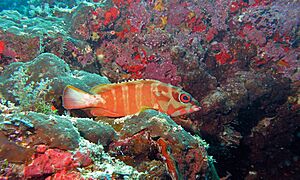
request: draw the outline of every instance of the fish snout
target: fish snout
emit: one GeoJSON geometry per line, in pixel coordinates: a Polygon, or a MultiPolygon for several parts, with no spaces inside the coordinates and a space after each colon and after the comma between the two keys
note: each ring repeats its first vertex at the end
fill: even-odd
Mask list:
{"type": "Polygon", "coordinates": [[[193,112],[198,111],[202,108],[201,107],[196,105],[192,105],[191,109],[193,112]]]}

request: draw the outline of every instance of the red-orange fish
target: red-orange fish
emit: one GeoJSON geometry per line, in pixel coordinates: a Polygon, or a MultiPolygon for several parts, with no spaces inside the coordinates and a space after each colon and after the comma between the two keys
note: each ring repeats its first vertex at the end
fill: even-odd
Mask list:
{"type": "Polygon", "coordinates": [[[70,85],[65,88],[63,95],[63,106],[67,109],[89,109],[92,115],[95,116],[120,117],[137,113],[146,109],[154,109],[172,116],[177,116],[197,111],[200,109],[198,101],[193,98],[190,94],[177,87],[154,80],[138,80],[134,81],[113,84],[99,85],[91,89],[90,94],[70,85]]]}

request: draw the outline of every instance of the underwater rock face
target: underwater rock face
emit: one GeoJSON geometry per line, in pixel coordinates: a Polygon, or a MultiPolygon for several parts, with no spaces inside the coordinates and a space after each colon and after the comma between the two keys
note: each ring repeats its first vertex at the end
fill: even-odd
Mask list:
{"type": "MultiPolygon", "coordinates": [[[[100,163],[108,167],[113,161],[110,156],[103,152],[102,144],[107,146],[112,140],[116,139],[116,135],[114,131],[111,127],[100,122],[94,122],[87,119],[66,117],[68,116],[47,115],[33,112],[28,112],[25,114],[20,113],[10,114],[0,114],[0,125],[1,129],[0,138],[0,155],[1,161],[0,163],[3,168],[0,172],[8,178],[18,178],[25,177],[25,179],[46,177],[59,178],[68,178],[83,179],[83,174],[78,172],[77,168],[82,168],[100,163]],[[84,130],[79,128],[94,129],[98,131],[96,134],[83,134],[84,130]],[[88,144],[82,138],[87,138],[87,140],[94,141],[101,144],[97,145],[92,143],[88,144]],[[90,126],[87,128],[81,125],[88,120],[90,126]]],[[[105,174],[105,169],[100,169],[96,166],[93,171],[87,171],[87,177],[101,177],[106,176],[110,177],[112,174],[105,174]]],[[[117,167],[122,169],[133,168],[119,162],[115,162],[117,167]]],[[[114,170],[110,172],[117,176],[123,173],[119,168],[119,172],[114,170]]],[[[132,178],[137,173],[132,170],[132,178]]]]}
{"type": "Polygon", "coordinates": [[[0,156],[1,160],[2,160],[6,159],[8,162],[17,163],[23,163],[30,159],[29,157],[33,154],[34,151],[32,149],[28,149],[17,144],[13,142],[10,142],[5,134],[6,133],[1,132],[0,137],[0,148],[1,146],[0,156]]]}
{"type": "Polygon", "coordinates": [[[79,5],[72,14],[72,15],[70,23],[70,33],[74,38],[82,40],[87,40],[89,39],[91,35],[91,31],[89,29],[89,24],[88,24],[90,20],[89,14],[94,8],[95,7],[91,4],[87,4],[83,3],[79,5]]]}
{"type": "MultiPolygon", "coordinates": [[[[22,115],[34,111],[49,115],[32,115],[46,122],[35,122],[42,125],[39,129],[40,140],[36,135],[36,140],[51,144],[51,147],[40,145],[36,148],[25,148],[23,140],[32,135],[31,124],[13,122],[13,126],[5,124],[5,130],[0,130],[0,177],[23,178],[24,162],[33,164],[26,167],[27,177],[35,179],[43,178],[80,179],[84,178],[103,179],[124,178],[141,179],[145,177],[149,179],[187,176],[191,179],[201,176],[205,163],[195,145],[186,150],[180,140],[183,136],[191,137],[186,131],[199,135],[211,144],[207,152],[217,160],[216,166],[221,178],[231,173],[233,179],[299,179],[299,130],[300,88],[299,53],[299,18],[300,6],[297,0],[232,0],[228,1],[216,0],[199,0],[173,1],[159,0],[151,1],[129,0],[88,0],[84,2],[77,0],[32,0],[24,1],[14,0],[6,1],[2,0],[0,7],[0,114],[22,115]],[[50,114],[63,115],[67,113],[61,103],[61,97],[64,87],[70,84],[87,91],[95,85],[141,78],[152,78],[181,87],[202,103],[201,111],[173,120],[187,130],[176,133],[168,130],[177,126],[166,117],[153,118],[154,112],[127,117],[126,125],[119,123],[123,118],[115,120],[98,117],[94,120],[108,122],[113,128],[91,120],[66,117],[68,122],[58,122],[72,129],[66,131],[80,138],[64,145],[59,141],[72,137],[62,135],[62,140],[55,132],[64,133],[59,127],[51,128],[50,114]],[[74,157],[71,151],[81,150],[84,137],[90,142],[101,142],[104,148],[98,144],[88,145],[88,149],[95,149],[90,153],[84,150],[84,155],[95,158],[90,168],[68,161],[74,157]],[[99,160],[108,149],[120,159],[132,166],[105,163],[99,160]],[[64,156],[66,160],[62,165],[48,159],[64,156]],[[43,171],[37,168],[39,163],[45,160],[43,171]],[[142,175],[133,170],[131,166],[141,172],[149,172],[142,175]],[[58,140],[50,140],[53,132],[58,140]],[[172,162],[178,162],[178,166],[173,168],[172,162]],[[163,124],[157,119],[168,119],[163,124]],[[130,125],[130,117],[136,123],[130,125]],[[187,170],[182,166],[190,167],[195,166],[187,170]],[[195,159],[203,163],[196,164],[195,159]],[[14,102],[15,106],[9,102],[4,99],[14,102]],[[65,150],[54,147],[62,146],[65,150]],[[12,148],[11,154],[6,152],[12,148]],[[77,168],[85,169],[79,172],[77,168]]],[[[80,117],[89,117],[83,110],[71,110],[71,116],[80,117]]],[[[193,139],[188,138],[184,143],[193,143],[193,139]]]]}
{"type": "Polygon", "coordinates": [[[300,116],[294,113],[286,113],[284,106],[288,106],[285,103],[280,109],[277,116],[263,118],[256,126],[251,129],[251,134],[245,138],[245,143],[249,148],[251,152],[250,157],[249,164],[253,164],[256,168],[255,174],[250,174],[246,175],[250,178],[256,178],[258,174],[262,174],[267,177],[277,178],[277,173],[273,172],[275,168],[279,173],[290,173],[286,174],[294,177],[297,179],[299,176],[299,164],[298,160],[299,154],[299,142],[300,138],[298,132],[299,134],[299,127],[293,124],[299,124],[299,120],[300,116]],[[266,170],[263,168],[267,165],[271,170],[266,170]],[[279,135],[274,137],[274,134],[279,135]]]}
{"type": "Polygon", "coordinates": [[[45,91],[45,88],[49,88],[49,90],[44,93],[46,99],[50,101],[56,102],[55,106],[59,107],[61,102],[60,98],[64,89],[68,85],[72,85],[81,89],[88,91],[94,86],[100,84],[106,84],[110,83],[107,78],[103,77],[99,75],[77,70],[71,71],[68,65],[61,59],[53,54],[45,53],[40,55],[32,61],[25,63],[20,62],[12,64],[6,67],[5,71],[1,74],[0,78],[4,80],[0,84],[0,91],[5,98],[6,99],[14,102],[18,102],[12,95],[15,91],[15,94],[23,94],[23,96],[27,96],[34,95],[34,91],[45,91]],[[36,82],[30,86],[29,82],[36,82]],[[42,87],[46,84],[46,82],[48,87],[42,87]],[[16,88],[18,89],[16,92],[16,88]]]}
{"type": "Polygon", "coordinates": [[[82,137],[83,137],[91,142],[96,143],[96,144],[99,143],[106,147],[112,142],[117,139],[117,135],[113,128],[112,127],[107,125],[100,122],[96,122],[88,119],[77,119],[75,125],[78,130],[78,131],[82,137]]]}
{"type": "Polygon", "coordinates": [[[24,147],[28,146],[29,147],[33,148],[35,145],[44,144],[52,148],[59,148],[63,150],[72,150],[78,147],[79,139],[79,134],[73,126],[71,121],[63,117],[50,115],[50,116],[38,113],[30,112],[27,114],[23,114],[1,115],[1,124],[4,124],[4,128],[2,130],[6,136],[15,136],[14,133],[19,132],[18,134],[24,142],[24,147]]]}
{"type": "MultiPolygon", "coordinates": [[[[32,163],[25,167],[25,176],[29,178],[32,177],[41,177],[48,173],[53,177],[70,177],[83,178],[74,168],[77,167],[77,162],[73,162],[73,156],[68,150],[76,151],[80,146],[80,138],[84,138],[93,143],[99,143],[108,149],[111,155],[118,157],[127,164],[132,166],[142,172],[148,171],[152,173],[144,176],[147,178],[164,177],[182,178],[183,177],[210,176],[213,166],[209,164],[209,160],[203,145],[197,140],[179,126],[167,116],[155,111],[146,111],[137,116],[129,117],[122,128],[117,128],[119,136],[113,128],[100,122],[93,121],[88,119],[53,115],[48,115],[31,112],[24,113],[17,110],[16,114],[11,111],[2,111],[14,114],[5,114],[1,117],[14,129],[7,130],[6,124],[1,131],[5,132],[1,140],[3,149],[12,149],[10,154],[0,153],[1,158],[5,159],[10,163],[32,163]],[[24,129],[16,136],[22,140],[22,142],[14,143],[15,139],[10,139],[20,127],[24,129]],[[119,156],[120,151],[117,149],[126,147],[122,153],[125,156],[119,156]],[[64,159],[62,164],[58,164],[55,158],[64,159]],[[190,164],[191,168],[187,168],[185,164],[190,164]],[[153,170],[158,168],[162,169],[158,172],[153,170]],[[127,145],[127,139],[132,139],[127,145]],[[170,147],[173,153],[168,152],[170,147]],[[61,169],[69,169],[65,172],[61,169]],[[18,157],[14,155],[18,153],[18,157]],[[35,156],[31,159],[31,155],[35,156]]],[[[53,98],[59,104],[63,89],[66,85],[70,84],[83,89],[87,91],[96,84],[110,83],[107,79],[98,75],[80,71],[71,71],[69,67],[63,60],[52,54],[46,53],[40,55],[31,62],[23,63],[21,62],[12,64],[7,67],[1,76],[4,81],[1,85],[1,91],[4,97],[18,103],[21,108],[23,104],[21,96],[15,99],[14,88],[21,84],[23,87],[19,88],[19,94],[27,88],[30,84],[29,82],[44,82],[43,79],[51,79],[49,86],[50,90],[45,92],[45,98],[53,98]],[[18,77],[13,78],[14,74],[18,77]]],[[[33,93],[42,89],[38,89],[41,84],[35,83],[29,93],[33,93]]],[[[17,174],[10,174],[9,177],[15,177],[20,176],[17,174]]],[[[40,97],[40,101],[46,100],[40,97]]],[[[23,108],[26,111],[31,110],[23,108]]],[[[114,121],[123,121],[117,119],[114,121]]]]}
{"type": "MultiPolygon", "coordinates": [[[[104,145],[109,146],[109,153],[142,172],[152,172],[141,176],[147,179],[158,177],[170,177],[175,178],[190,177],[192,178],[197,176],[202,177],[216,176],[213,171],[213,167],[206,153],[205,144],[185,131],[167,116],[158,112],[153,110],[148,110],[136,116],[117,119],[115,121],[124,122],[123,127],[119,132],[120,138],[117,137],[111,126],[98,122],[92,121],[87,119],[53,115],[45,115],[40,113],[30,112],[23,114],[1,114],[0,157],[11,164],[18,163],[25,163],[24,172],[21,167],[17,172],[9,173],[7,168],[7,177],[16,177],[23,176],[27,178],[52,177],[53,178],[63,176],[81,179],[83,176],[74,169],[78,168],[83,168],[92,165],[97,159],[90,159],[90,148],[80,152],[81,147],[80,142],[82,137],[92,142],[95,141],[104,145]],[[158,167],[161,171],[152,171],[158,167]],[[93,134],[93,131],[98,131],[93,134]]],[[[93,172],[90,172],[91,178],[93,172]]]]}
{"type": "Polygon", "coordinates": [[[136,166],[138,169],[142,169],[147,171],[151,171],[150,169],[155,168],[150,164],[154,160],[158,160],[165,159],[162,161],[166,164],[167,170],[171,177],[175,179],[188,178],[194,179],[196,177],[207,177],[211,172],[213,167],[210,166],[210,160],[204,147],[205,145],[200,143],[196,138],[179,126],[168,116],[153,110],[147,110],[131,117],[120,119],[121,120],[116,119],[115,122],[121,121],[122,129],[119,131],[120,137],[117,141],[111,144],[109,152],[113,155],[121,159],[126,163],[136,166]],[[149,167],[145,168],[145,161],[148,163],[149,167]]]}
{"type": "Polygon", "coordinates": [[[17,61],[25,62],[29,61],[36,57],[40,52],[40,38],[36,36],[32,36],[28,34],[24,35],[20,35],[4,31],[0,29],[0,37],[1,41],[5,44],[5,47],[2,53],[2,55],[0,65],[1,67],[9,64],[12,62],[19,62],[17,61]]]}

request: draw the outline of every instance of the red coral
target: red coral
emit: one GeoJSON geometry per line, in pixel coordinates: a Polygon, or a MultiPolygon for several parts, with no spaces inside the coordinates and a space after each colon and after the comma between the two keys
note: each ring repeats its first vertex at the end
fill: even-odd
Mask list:
{"type": "Polygon", "coordinates": [[[59,172],[54,174],[53,176],[49,176],[49,177],[45,179],[47,180],[53,180],[51,179],[58,180],[84,180],[84,179],[79,172],[69,172],[65,170],[63,170],[59,172]]]}
{"type": "Polygon", "coordinates": [[[120,11],[115,7],[111,7],[106,13],[105,11],[104,17],[105,19],[103,23],[105,26],[116,20],[120,14],[120,11]]]}
{"type": "Polygon", "coordinates": [[[187,20],[187,22],[186,22],[188,27],[192,29],[192,32],[202,32],[206,30],[207,26],[202,22],[201,18],[196,18],[195,16],[187,20]]]}
{"type": "Polygon", "coordinates": [[[46,151],[48,147],[45,145],[38,145],[36,149],[36,152],[41,153],[45,153],[45,151],[46,151]]]}
{"type": "Polygon", "coordinates": [[[216,29],[212,27],[212,28],[209,29],[206,35],[206,40],[209,42],[214,38],[217,33],[217,30],[216,29]]]}
{"type": "Polygon", "coordinates": [[[228,52],[221,51],[221,52],[215,55],[216,61],[218,64],[222,65],[229,61],[230,57],[231,58],[230,54],[226,53],[228,52]]]}
{"type": "Polygon", "coordinates": [[[139,0],[113,0],[113,2],[116,6],[120,7],[121,6],[125,6],[126,4],[126,6],[131,4],[131,3],[135,2],[139,3],[141,1],[139,0]]]}
{"type": "Polygon", "coordinates": [[[90,153],[89,151],[85,153],[82,153],[78,151],[78,152],[75,153],[73,157],[75,162],[78,162],[74,165],[76,165],[84,167],[88,166],[92,164],[92,159],[90,157],[90,153]]]}
{"type": "Polygon", "coordinates": [[[232,2],[230,6],[230,12],[233,13],[237,12],[238,11],[240,7],[238,2],[232,2]]]}
{"type": "Polygon", "coordinates": [[[206,30],[206,25],[202,23],[199,24],[194,26],[192,30],[192,32],[202,32],[206,30]]]}
{"type": "Polygon", "coordinates": [[[273,1],[271,0],[254,0],[254,4],[251,5],[255,7],[256,6],[262,5],[264,5],[262,6],[267,5],[273,1]]]}
{"type": "Polygon", "coordinates": [[[176,166],[176,162],[174,158],[172,156],[170,152],[169,154],[168,148],[168,144],[164,139],[160,138],[157,141],[157,142],[160,147],[161,154],[164,158],[166,163],[167,168],[172,179],[179,179],[180,175],[178,168],[176,166]]]}
{"type": "Polygon", "coordinates": [[[1,55],[4,51],[5,47],[5,42],[4,41],[0,41],[0,53],[1,55]]]}
{"type": "Polygon", "coordinates": [[[136,73],[144,69],[145,66],[142,64],[138,64],[136,65],[125,65],[123,68],[129,72],[132,73],[136,73]]]}
{"type": "Polygon", "coordinates": [[[43,154],[35,154],[33,162],[24,168],[24,174],[25,178],[38,177],[48,174],[58,173],[57,176],[62,177],[65,171],[73,170],[77,167],[82,167],[90,165],[92,161],[89,157],[89,153],[85,154],[78,152],[73,156],[72,153],[64,151],[57,149],[49,149],[43,154]]]}
{"type": "Polygon", "coordinates": [[[9,57],[14,60],[16,58],[17,54],[13,49],[8,48],[4,48],[3,52],[2,53],[4,56],[9,57]]]}

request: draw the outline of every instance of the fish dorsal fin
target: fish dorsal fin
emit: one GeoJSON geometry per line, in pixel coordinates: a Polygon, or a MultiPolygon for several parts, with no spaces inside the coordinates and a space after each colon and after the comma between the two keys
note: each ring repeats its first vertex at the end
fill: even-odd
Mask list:
{"type": "Polygon", "coordinates": [[[99,84],[101,85],[94,86],[90,91],[91,93],[96,94],[106,91],[112,87],[112,85],[115,85],[113,84],[99,84]]]}
{"type": "Polygon", "coordinates": [[[101,84],[93,87],[90,91],[90,92],[94,94],[98,94],[105,91],[110,90],[110,89],[115,87],[118,86],[133,84],[146,83],[155,83],[159,82],[160,83],[159,81],[150,79],[140,79],[136,80],[126,81],[116,83],[108,84],[101,84]]]}
{"type": "Polygon", "coordinates": [[[160,82],[158,80],[150,79],[124,79],[116,83],[120,84],[128,82],[160,82]]]}

